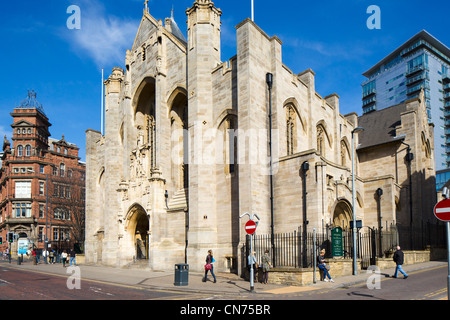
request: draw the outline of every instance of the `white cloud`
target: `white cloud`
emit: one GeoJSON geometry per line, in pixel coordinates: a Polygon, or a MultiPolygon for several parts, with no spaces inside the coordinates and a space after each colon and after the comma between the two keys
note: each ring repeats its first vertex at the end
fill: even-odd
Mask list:
{"type": "Polygon", "coordinates": [[[111,15],[107,16],[104,12],[103,6],[98,1],[82,1],[80,6],[81,14],[81,29],[77,30],[72,30],[66,29],[63,34],[64,38],[71,43],[73,50],[80,54],[87,54],[94,60],[97,65],[102,66],[119,65],[124,63],[125,55],[125,51],[131,47],[139,26],[139,21],[122,19],[111,15]]]}
{"type": "Polygon", "coordinates": [[[8,129],[3,126],[0,125],[0,139],[2,140],[0,140],[3,144],[3,140],[5,136],[5,134],[8,139],[12,139],[11,138],[13,134],[12,129],[8,129]]]}

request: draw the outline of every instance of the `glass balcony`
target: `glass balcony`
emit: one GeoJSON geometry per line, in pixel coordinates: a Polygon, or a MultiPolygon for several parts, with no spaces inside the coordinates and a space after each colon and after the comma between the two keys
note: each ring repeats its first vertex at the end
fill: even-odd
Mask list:
{"type": "Polygon", "coordinates": [[[406,73],[406,76],[411,76],[415,74],[420,71],[424,71],[429,69],[423,64],[420,65],[418,65],[412,68],[409,68],[406,73]]]}
{"type": "Polygon", "coordinates": [[[408,95],[420,90],[423,88],[426,89],[430,89],[430,87],[428,83],[426,82],[424,83],[420,83],[420,84],[413,87],[407,89],[406,94],[408,95]]]}
{"type": "Polygon", "coordinates": [[[376,93],[376,89],[374,88],[372,89],[371,89],[365,92],[363,92],[363,99],[371,95],[376,93]]]}
{"type": "Polygon", "coordinates": [[[419,75],[412,78],[410,78],[406,81],[406,85],[411,85],[421,80],[425,80],[423,79],[429,80],[429,76],[428,73],[421,73],[423,74],[419,74],[419,75]]]}

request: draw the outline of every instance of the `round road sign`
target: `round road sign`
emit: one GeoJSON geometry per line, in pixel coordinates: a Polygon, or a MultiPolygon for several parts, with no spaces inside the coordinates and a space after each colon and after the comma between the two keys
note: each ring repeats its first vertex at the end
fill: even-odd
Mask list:
{"type": "Polygon", "coordinates": [[[249,220],[245,225],[245,232],[246,230],[247,234],[251,234],[249,235],[253,234],[256,230],[256,224],[253,220],[249,220]]]}
{"type": "Polygon", "coordinates": [[[438,219],[445,222],[449,222],[450,220],[450,199],[444,199],[436,204],[434,209],[434,213],[437,219],[438,219]]]}

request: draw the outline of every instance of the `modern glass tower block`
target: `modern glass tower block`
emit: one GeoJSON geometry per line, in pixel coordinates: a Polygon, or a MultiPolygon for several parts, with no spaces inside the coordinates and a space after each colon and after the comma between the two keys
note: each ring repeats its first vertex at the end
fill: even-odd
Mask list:
{"type": "Polygon", "coordinates": [[[434,123],[435,159],[436,171],[450,167],[450,49],[426,31],[422,30],[363,74],[368,79],[362,83],[362,105],[364,114],[376,110],[387,108],[418,96],[423,88],[429,121],[434,123]]]}

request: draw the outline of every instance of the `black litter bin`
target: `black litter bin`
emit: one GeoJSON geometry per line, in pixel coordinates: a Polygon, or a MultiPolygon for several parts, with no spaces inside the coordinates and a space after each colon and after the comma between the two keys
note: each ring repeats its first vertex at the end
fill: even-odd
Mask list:
{"type": "Polygon", "coordinates": [[[187,264],[175,264],[175,268],[174,285],[177,286],[187,286],[188,284],[189,270],[189,265],[187,264]]]}

